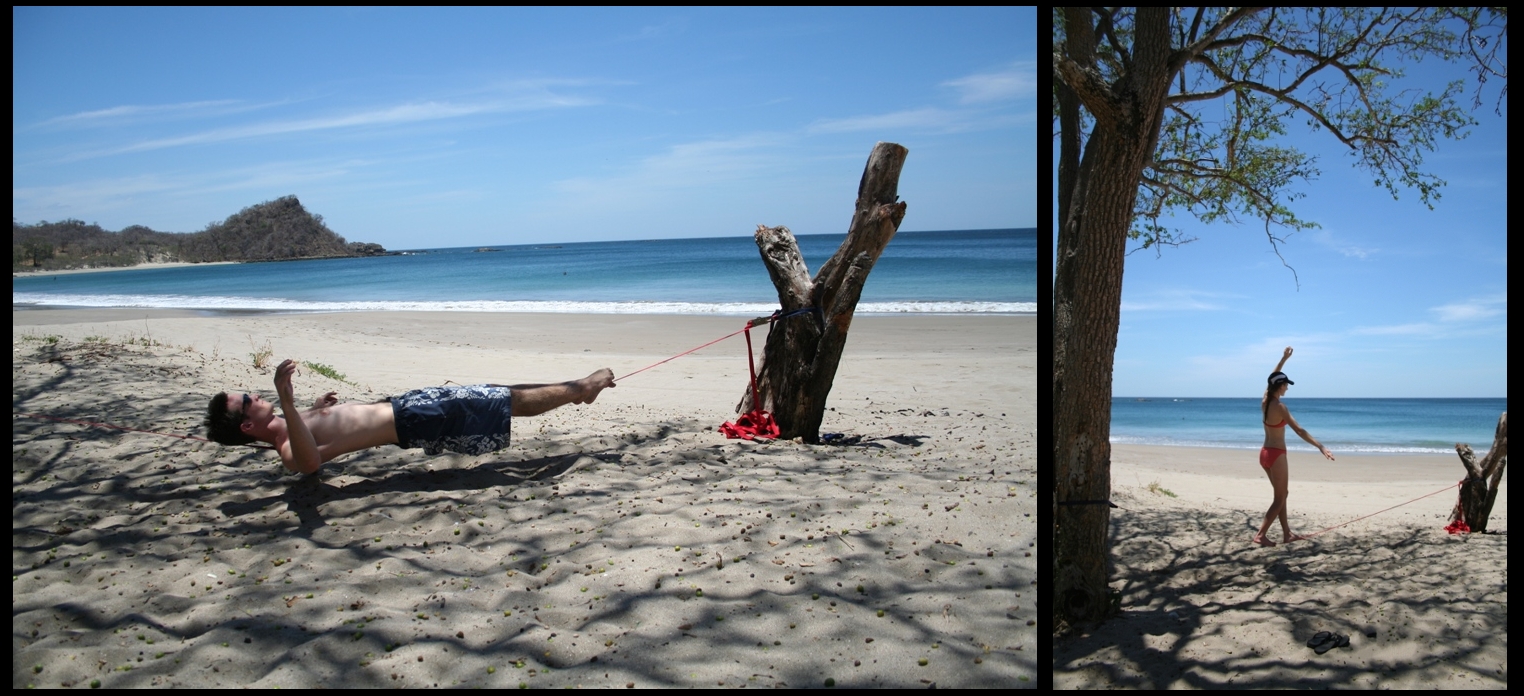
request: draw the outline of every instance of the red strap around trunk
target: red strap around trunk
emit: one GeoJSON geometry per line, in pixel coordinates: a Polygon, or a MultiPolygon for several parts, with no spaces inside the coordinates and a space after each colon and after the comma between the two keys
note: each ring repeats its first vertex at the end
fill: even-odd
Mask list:
{"type": "Polygon", "coordinates": [[[753,396],[753,409],[733,422],[726,422],[718,429],[729,439],[777,438],[780,432],[771,413],[762,410],[756,379],[755,369],[749,330],[752,326],[749,322],[744,330],[748,348],[748,360],[753,396]]]}

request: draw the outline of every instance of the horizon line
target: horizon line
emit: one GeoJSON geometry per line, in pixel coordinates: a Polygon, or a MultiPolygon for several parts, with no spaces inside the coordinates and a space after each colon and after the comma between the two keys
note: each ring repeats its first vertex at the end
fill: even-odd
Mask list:
{"type": "MultiPolygon", "coordinates": [[[[622,242],[635,242],[751,238],[753,235],[738,234],[701,237],[669,237],[638,239],[615,239],[572,241],[518,242],[509,244],[483,245],[468,244],[456,247],[429,247],[402,249],[386,249],[390,251],[411,251],[437,249],[441,250],[476,247],[481,248],[488,248],[496,246],[538,246],[550,244],[557,245],[588,244],[622,242]]],[[[975,228],[936,230],[898,230],[896,234],[946,233],[957,232],[1006,231],[1020,232],[1030,230],[1035,232],[1037,228],[1005,227],[1001,228],[975,228]]],[[[845,232],[839,233],[823,233],[795,234],[796,237],[845,236],[845,232]]]]}
{"type": "MultiPolygon", "coordinates": [[[[1502,399],[1506,400],[1507,396],[1426,397],[1416,396],[1398,397],[1376,396],[1330,397],[1308,396],[1299,396],[1292,398],[1313,399],[1502,399]]],[[[1240,396],[1119,396],[1113,395],[1112,399],[1145,399],[1149,400],[1188,399],[1254,399],[1253,395],[1248,397],[1240,396]]]]}

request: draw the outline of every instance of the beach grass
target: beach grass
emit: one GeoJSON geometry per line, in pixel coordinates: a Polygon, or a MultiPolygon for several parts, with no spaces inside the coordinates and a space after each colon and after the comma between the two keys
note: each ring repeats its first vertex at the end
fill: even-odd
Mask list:
{"type": "Polygon", "coordinates": [[[351,383],[344,374],[340,373],[333,367],[324,364],[304,361],[303,365],[315,372],[334,380],[346,383],[351,383]]]}
{"type": "Polygon", "coordinates": [[[253,365],[257,369],[263,370],[268,368],[270,360],[274,353],[271,342],[267,339],[262,345],[255,345],[254,340],[251,335],[248,338],[252,352],[249,354],[253,365]]]}

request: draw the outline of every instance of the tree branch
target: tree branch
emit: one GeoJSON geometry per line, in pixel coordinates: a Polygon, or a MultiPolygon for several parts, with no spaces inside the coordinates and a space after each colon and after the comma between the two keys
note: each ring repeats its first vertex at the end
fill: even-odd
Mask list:
{"type": "Polygon", "coordinates": [[[1100,18],[1096,30],[1106,38],[1111,46],[1118,56],[1124,70],[1130,70],[1132,65],[1130,56],[1118,40],[1114,31],[1113,22],[1115,11],[1106,9],[1102,7],[1091,7],[1092,11],[1100,18]]]}
{"type": "Polygon", "coordinates": [[[1272,249],[1285,267],[1292,271],[1298,292],[1300,287],[1299,282],[1299,277],[1294,268],[1287,264],[1284,258],[1280,253],[1276,241],[1284,242],[1286,240],[1277,238],[1270,232],[1270,226],[1271,220],[1267,216],[1265,227],[1266,234],[1272,245],[1272,249]]]}
{"type": "Polygon", "coordinates": [[[1312,116],[1340,140],[1352,149],[1359,150],[1355,143],[1363,141],[1376,143],[1395,144],[1394,140],[1361,135],[1347,136],[1326,118],[1322,113],[1292,96],[1285,90],[1274,89],[1255,81],[1234,79],[1229,76],[1208,57],[1203,56],[1195,61],[1205,65],[1220,79],[1227,83],[1221,92],[1230,91],[1239,88],[1248,88],[1271,96],[1282,102],[1292,105],[1312,116]]]}
{"type": "Polygon", "coordinates": [[[1053,57],[1054,65],[1054,78],[1061,81],[1070,88],[1094,117],[1098,124],[1110,125],[1118,122],[1122,115],[1122,110],[1109,85],[1096,69],[1083,67],[1075,61],[1055,53],[1053,57]]]}
{"type": "MultiPolygon", "coordinates": [[[[1182,65],[1205,51],[1208,45],[1215,41],[1217,36],[1241,20],[1266,9],[1265,7],[1242,7],[1228,14],[1207,30],[1205,35],[1179,51],[1180,56],[1179,60],[1182,65]]],[[[1194,36],[1195,28],[1194,23],[1192,31],[1194,36]]],[[[1200,14],[1198,13],[1197,21],[1199,22],[1200,14]]]]}
{"type": "MultiPolygon", "coordinates": [[[[1206,202],[1198,195],[1175,184],[1165,181],[1160,181],[1144,174],[1139,181],[1153,186],[1171,189],[1188,198],[1195,204],[1206,205],[1206,202]]],[[[1156,214],[1160,211],[1156,208],[1156,214]]]]}

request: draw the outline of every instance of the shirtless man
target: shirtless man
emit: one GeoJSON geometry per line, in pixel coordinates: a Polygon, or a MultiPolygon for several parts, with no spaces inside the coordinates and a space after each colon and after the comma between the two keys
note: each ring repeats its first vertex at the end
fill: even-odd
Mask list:
{"type": "Polygon", "coordinates": [[[257,395],[220,393],[211,399],[206,420],[209,438],[225,445],[248,444],[257,440],[272,444],[289,471],[307,474],[315,473],[321,464],[345,453],[391,444],[405,448],[422,448],[431,456],[446,450],[476,455],[507,447],[512,417],[535,416],[569,403],[592,403],[603,389],[615,386],[611,370],[602,369],[585,378],[556,384],[492,385],[424,388],[371,404],[339,403],[334,392],[325,393],[307,412],[296,409],[291,381],[297,364],[288,358],[277,367],[274,381],[284,418],[275,415],[274,406],[257,395]]]}

